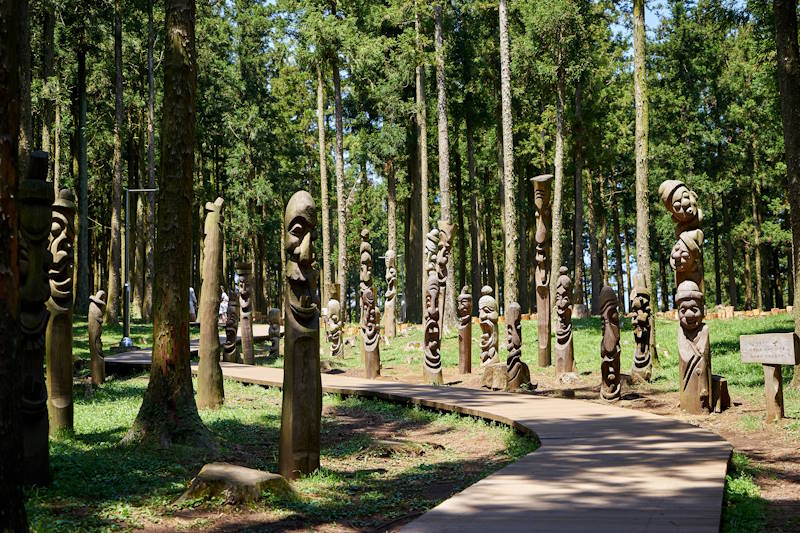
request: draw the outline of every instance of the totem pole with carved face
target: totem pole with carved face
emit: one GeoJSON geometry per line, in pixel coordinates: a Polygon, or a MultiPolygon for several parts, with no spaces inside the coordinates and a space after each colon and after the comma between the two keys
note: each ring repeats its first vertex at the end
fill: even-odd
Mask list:
{"type": "Polygon", "coordinates": [[[550,195],[552,175],[547,174],[532,178],[536,211],[535,250],[535,259],[536,263],[535,276],[537,307],[537,313],[538,363],[540,367],[551,366],[551,331],[550,308],[550,263],[551,237],[550,230],[552,219],[550,204],[550,195]]]}
{"type": "Polygon", "coordinates": [[[601,308],[602,332],[601,355],[601,374],[602,378],[601,389],[601,398],[607,401],[618,401],[621,397],[620,352],[620,330],[617,295],[611,287],[605,285],[601,291],[599,299],[601,308]]]}

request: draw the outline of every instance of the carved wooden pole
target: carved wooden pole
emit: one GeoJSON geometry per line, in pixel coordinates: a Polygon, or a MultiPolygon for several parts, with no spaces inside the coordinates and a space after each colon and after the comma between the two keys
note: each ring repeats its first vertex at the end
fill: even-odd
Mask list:
{"type": "Polygon", "coordinates": [[[235,266],[239,279],[239,299],[241,340],[243,360],[243,364],[255,365],[253,347],[252,318],[251,287],[252,263],[237,263],[235,266]]]}
{"type": "Polygon", "coordinates": [[[439,385],[443,383],[440,349],[440,339],[439,291],[440,287],[438,278],[434,270],[428,277],[426,283],[425,303],[423,376],[425,383],[439,385]]]}
{"type": "MultiPolygon", "coordinates": [[[[337,299],[331,299],[328,303],[328,320],[327,339],[330,344],[330,354],[332,358],[341,357],[343,353],[342,339],[341,338],[342,334],[341,305],[337,299]]],[[[329,294],[338,294],[338,291],[334,292],[329,292],[329,294]]]]}
{"type": "Polygon", "coordinates": [[[88,318],[88,326],[89,344],[91,359],[91,373],[92,383],[97,386],[103,384],[105,380],[105,367],[103,350],[102,345],[102,337],[103,323],[106,306],[106,296],[104,290],[99,290],[95,295],[90,296],[90,300],[88,318]]]}
{"type": "Polygon", "coordinates": [[[447,265],[452,249],[452,245],[454,229],[454,225],[447,221],[441,220],[438,222],[439,236],[436,258],[436,273],[439,284],[439,326],[440,338],[445,329],[444,319],[445,311],[445,305],[447,297],[447,265]]]}
{"type": "Polygon", "coordinates": [[[511,302],[505,316],[507,332],[507,346],[508,354],[506,363],[507,383],[505,390],[510,391],[514,391],[519,390],[521,386],[530,384],[530,374],[528,366],[521,361],[522,343],[521,314],[521,306],[516,302],[511,302]]]}
{"type": "Polygon", "coordinates": [[[620,332],[617,296],[613,288],[605,285],[601,291],[599,299],[601,308],[602,330],[601,357],[601,374],[602,378],[601,391],[601,397],[607,401],[615,401],[621,398],[620,353],[620,332]]]}
{"type": "Polygon", "coordinates": [[[479,321],[482,333],[480,342],[481,352],[481,365],[482,367],[499,362],[498,353],[498,337],[497,333],[498,307],[496,299],[492,295],[492,289],[489,285],[481,288],[481,296],[479,300],[479,321]]]}
{"type": "Polygon", "coordinates": [[[363,228],[361,234],[362,239],[360,247],[360,282],[361,312],[362,350],[365,366],[365,374],[368,379],[374,379],[380,375],[380,333],[377,321],[374,289],[372,285],[372,248],[369,242],[369,229],[363,228]]]}
{"type": "Polygon", "coordinates": [[[680,407],[692,414],[710,413],[712,409],[712,378],[709,333],[708,327],[703,321],[705,309],[702,261],[703,232],[700,228],[703,216],[702,211],[697,204],[697,195],[679,180],[665,180],[659,187],[659,193],[676,226],[675,231],[677,239],[671,253],[670,263],[675,272],[677,289],[676,294],[679,321],[678,342],[680,378],[680,407]]]}
{"type": "Polygon", "coordinates": [[[285,296],[285,332],[283,394],[279,452],[279,473],[288,479],[295,479],[298,475],[310,473],[319,468],[320,452],[322,395],[320,368],[319,309],[316,290],[318,270],[314,255],[314,244],[317,216],[315,203],[312,196],[306,191],[298,191],[289,199],[284,217],[286,262],[284,270],[288,287],[285,296]]]}
{"type": "Polygon", "coordinates": [[[277,308],[270,308],[268,315],[268,319],[269,327],[268,334],[270,341],[270,346],[269,351],[270,357],[277,358],[280,354],[280,310],[277,308]]]}
{"type": "Polygon", "coordinates": [[[464,374],[471,373],[471,363],[472,343],[471,339],[472,321],[472,307],[473,301],[472,296],[469,292],[469,286],[465,285],[462,289],[457,301],[457,309],[459,317],[459,324],[458,328],[459,336],[459,373],[464,374]]]}
{"type": "Polygon", "coordinates": [[[74,196],[68,189],[61,189],[53,205],[50,244],[49,248],[53,261],[49,271],[50,291],[50,298],[47,302],[49,317],[46,334],[46,358],[48,398],[49,428],[50,434],[55,435],[63,431],[72,432],[74,411],[72,387],[73,379],[73,365],[72,350],[73,332],[72,327],[74,262],[73,243],[75,235],[74,221],[75,209],[74,196]]]}
{"type": "Polygon", "coordinates": [[[394,250],[387,250],[385,255],[386,271],[385,277],[387,284],[387,289],[385,295],[384,322],[384,331],[387,338],[394,338],[396,335],[396,312],[395,312],[397,292],[397,256],[394,250]]]}
{"type": "Polygon", "coordinates": [[[550,202],[550,192],[552,175],[546,174],[532,178],[536,211],[536,225],[535,238],[536,242],[535,255],[536,264],[535,277],[537,305],[538,341],[538,363],[540,367],[551,366],[551,332],[550,309],[550,261],[551,237],[550,228],[552,221],[550,202]]]}
{"type": "Polygon", "coordinates": [[[24,465],[25,484],[45,485],[49,482],[48,397],[44,371],[45,347],[45,335],[48,319],[45,303],[51,295],[48,274],[52,257],[47,246],[51,223],[52,204],[54,200],[53,185],[46,181],[49,156],[43,152],[34,152],[31,156],[28,177],[20,182],[18,188],[19,208],[20,326],[21,330],[22,376],[22,405],[24,465]]]}
{"type": "Polygon", "coordinates": [[[200,334],[197,397],[197,406],[201,409],[208,408],[215,409],[222,405],[224,398],[223,378],[220,363],[221,348],[219,340],[218,319],[220,299],[222,249],[223,243],[222,216],[223,198],[218,198],[213,202],[206,203],[206,211],[203,267],[202,290],[199,308],[200,334]]]}
{"type": "Polygon", "coordinates": [[[647,284],[646,277],[642,274],[637,274],[634,283],[634,290],[630,297],[631,302],[632,322],[634,332],[635,350],[631,375],[634,380],[650,381],[652,374],[652,363],[650,349],[650,324],[652,312],[650,302],[650,290],[647,284]]]}
{"type": "Polygon", "coordinates": [[[237,337],[239,321],[239,308],[238,297],[235,291],[232,291],[228,306],[227,318],[225,328],[226,338],[223,350],[223,361],[228,362],[239,363],[240,359],[239,355],[237,337]]]}
{"type": "Polygon", "coordinates": [[[567,267],[561,266],[559,270],[559,277],[556,283],[556,308],[557,318],[555,351],[556,365],[556,375],[560,378],[567,373],[573,373],[577,371],[574,359],[573,337],[571,320],[572,312],[572,284],[567,267]]]}

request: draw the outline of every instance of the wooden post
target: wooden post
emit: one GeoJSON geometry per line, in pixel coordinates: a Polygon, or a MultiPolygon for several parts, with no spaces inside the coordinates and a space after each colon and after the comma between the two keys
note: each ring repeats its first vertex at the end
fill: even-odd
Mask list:
{"type": "Polygon", "coordinates": [[[776,365],[764,364],[763,366],[765,381],[766,419],[767,423],[773,423],[778,421],[784,417],[784,406],[782,382],[782,374],[781,365],[776,365]]]}

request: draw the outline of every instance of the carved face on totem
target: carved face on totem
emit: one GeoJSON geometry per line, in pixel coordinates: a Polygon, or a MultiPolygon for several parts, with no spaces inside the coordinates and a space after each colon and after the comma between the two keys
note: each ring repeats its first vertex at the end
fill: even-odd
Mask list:
{"type": "Polygon", "coordinates": [[[701,230],[683,231],[679,236],[672,250],[670,257],[670,264],[673,269],[678,272],[690,272],[695,270],[700,252],[700,246],[703,240],[703,234],[701,230]]]}
{"type": "Polygon", "coordinates": [[[372,279],[372,248],[369,242],[369,230],[365,227],[361,232],[361,237],[362,239],[360,247],[360,273],[359,275],[361,283],[366,284],[370,284],[372,279]]]}
{"type": "Polygon", "coordinates": [[[426,316],[438,320],[439,311],[438,310],[438,301],[439,287],[438,282],[432,275],[426,283],[425,302],[426,312],[426,316]]]}
{"type": "Polygon", "coordinates": [[[454,226],[448,222],[440,220],[438,224],[439,232],[439,237],[437,259],[438,272],[446,274],[448,258],[449,258],[452,247],[452,237],[454,226]]]}
{"type": "Polygon", "coordinates": [[[693,332],[699,329],[702,325],[704,317],[704,296],[695,282],[690,280],[684,280],[679,286],[676,292],[676,302],[678,306],[678,316],[681,327],[687,332],[693,332]]]}
{"type": "Polygon", "coordinates": [[[439,239],[439,230],[436,228],[432,228],[426,236],[425,248],[426,260],[426,271],[429,272],[436,269],[436,261],[439,239]]]}
{"type": "Polygon", "coordinates": [[[508,347],[509,351],[520,346],[521,346],[521,307],[515,302],[510,304],[505,316],[506,322],[508,347]]]}
{"type": "Polygon", "coordinates": [[[89,298],[91,303],[93,303],[98,308],[100,316],[100,320],[102,320],[102,314],[104,313],[106,306],[106,292],[100,289],[97,293],[89,298]]]}
{"type": "Polygon", "coordinates": [[[317,273],[313,243],[315,238],[316,216],[316,207],[312,196],[306,191],[298,191],[290,199],[286,207],[285,220],[285,246],[287,261],[285,272],[286,278],[289,285],[289,304],[294,314],[302,318],[309,318],[313,316],[317,307],[315,294],[317,273]]]}
{"type": "Polygon", "coordinates": [[[362,316],[366,317],[365,324],[369,335],[373,333],[377,326],[377,319],[375,301],[374,295],[372,287],[368,287],[364,292],[362,296],[362,316]]]}
{"type": "Polygon", "coordinates": [[[615,353],[620,339],[620,330],[617,295],[611,287],[605,286],[601,291],[600,297],[601,309],[601,316],[603,328],[602,351],[608,354],[615,353]]]}
{"type": "Polygon", "coordinates": [[[53,205],[51,225],[50,250],[52,257],[52,262],[49,272],[51,299],[51,309],[55,308],[65,311],[72,307],[73,276],[74,266],[73,241],[75,236],[74,225],[75,204],[73,195],[68,189],[62,189],[53,205]]]}
{"type": "Polygon", "coordinates": [[[702,221],[702,212],[697,205],[697,195],[686,186],[683,182],[676,180],[666,180],[659,186],[659,193],[666,208],[671,212],[673,221],[681,228],[698,227],[702,221]]]}
{"type": "MultiPolygon", "coordinates": [[[[397,275],[397,271],[396,264],[397,260],[396,253],[392,250],[387,250],[385,255],[386,273],[385,277],[387,284],[391,285],[391,283],[396,282],[397,275]]],[[[393,289],[390,285],[389,290],[393,289]]]]}
{"type": "Polygon", "coordinates": [[[459,317],[470,317],[472,310],[472,297],[467,286],[464,286],[461,291],[457,299],[457,310],[459,317]]]}
{"type": "Polygon", "coordinates": [[[329,324],[336,325],[340,323],[340,319],[341,307],[339,301],[335,299],[331,299],[328,303],[328,317],[329,324]]]}
{"type": "Polygon", "coordinates": [[[216,231],[219,229],[214,227],[215,224],[220,227],[222,221],[221,212],[224,201],[222,198],[218,197],[214,202],[207,202],[205,206],[207,213],[205,220],[204,233],[207,237],[212,231],[216,231]],[[213,212],[217,216],[210,216],[213,212]]]}
{"type": "Polygon", "coordinates": [[[238,290],[240,299],[244,302],[248,302],[250,297],[250,276],[251,270],[239,267],[241,268],[237,268],[239,277],[238,278],[238,290]]]}
{"type": "Polygon", "coordinates": [[[555,297],[556,312],[561,322],[567,322],[571,317],[571,300],[572,284],[568,274],[568,269],[562,265],[559,270],[560,275],[557,281],[555,297]]]}
{"type": "Polygon", "coordinates": [[[496,300],[492,295],[492,289],[485,285],[482,289],[482,295],[479,301],[479,319],[482,325],[485,324],[495,324],[498,319],[498,308],[496,300]]]}

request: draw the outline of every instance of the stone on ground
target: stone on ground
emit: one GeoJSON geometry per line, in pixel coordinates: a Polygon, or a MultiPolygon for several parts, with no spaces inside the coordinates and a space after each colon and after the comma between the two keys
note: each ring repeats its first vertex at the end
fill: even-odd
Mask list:
{"type": "Polygon", "coordinates": [[[188,488],[175,503],[180,504],[187,500],[223,496],[226,503],[235,504],[249,503],[260,499],[263,492],[267,491],[274,494],[289,494],[293,492],[288,482],[281,475],[248,468],[228,463],[215,462],[204,465],[198,475],[193,479],[188,488]]]}

